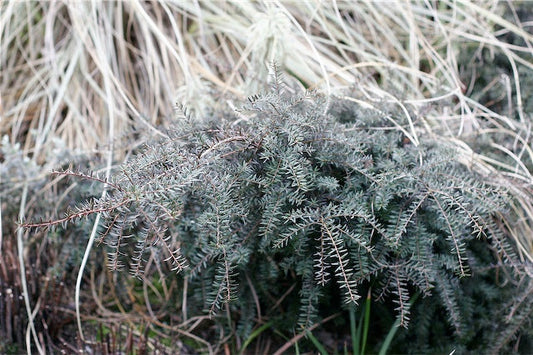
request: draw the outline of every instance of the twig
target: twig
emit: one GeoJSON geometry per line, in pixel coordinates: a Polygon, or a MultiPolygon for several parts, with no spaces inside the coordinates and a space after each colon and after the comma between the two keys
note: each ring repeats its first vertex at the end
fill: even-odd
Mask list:
{"type": "Polygon", "coordinates": [[[106,178],[104,179],[97,176],[92,175],[92,173],[89,175],[80,172],[76,172],[69,169],[68,169],[64,171],[57,171],[55,170],[50,173],[53,175],[61,175],[78,177],[83,179],[95,181],[105,184],[111,187],[120,191],[124,191],[123,190],[120,186],[115,184],[111,182],[106,178]]]}
{"type": "Polygon", "coordinates": [[[83,217],[88,215],[110,211],[118,208],[131,201],[130,199],[124,199],[121,203],[107,207],[103,208],[95,209],[89,209],[78,212],[67,216],[61,219],[55,220],[44,221],[36,223],[24,223],[20,224],[20,228],[39,228],[48,227],[64,223],[70,221],[74,219],[83,217]]]}

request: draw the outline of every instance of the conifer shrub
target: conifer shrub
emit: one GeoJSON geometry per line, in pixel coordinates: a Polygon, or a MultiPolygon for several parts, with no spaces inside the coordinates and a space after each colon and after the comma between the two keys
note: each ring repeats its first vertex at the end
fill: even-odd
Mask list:
{"type": "MultiPolygon", "coordinates": [[[[105,222],[101,228],[100,241],[107,245],[110,267],[114,270],[127,269],[134,276],[141,277],[149,256],[175,272],[180,280],[188,283],[187,310],[190,315],[208,313],[224,327],[229,327],[244,336],[249,335],[258,318],[269,318],[280,331],[308,328],[326,315],[357,305],[363,292],[371,288],[374,300],[386,301],[380,310],[393,320],[381,328],[388,329],[396,317],[405,328],[411,323],[411,298],[419,292],[428,312],[417,308],[415,327],[421,335],[439,337],[467,350],[490,346],[475,342],[476,336],[497,330],[497,319],[476,325],[471,317],[485,311],[491,314],[501,292],[495,278],[507,282],[506,295],[512,295],[525,267],[517,258],[499,223],[510,197],[504,190],[483,182],[473,173],[456,162],[452,148],[420,133],[416,143],[399,128],[405,115],[383,103],[376,108],[340,97],[326,97],[314,92],[292,94],[277,82],[268,93],[251,97],[236,119],[225,113],[200,121],[181,114],[167,139],[153,142],[117,169],[110,181],[79,173],[66,173],[102,182],[110,192],[103,198],[88,200],[61,220],[25,225],[29,227],[49,226],[102,212],[105,222]],[[489,296],[490,302],[479,305],[477,297],[489,296]],[[427,317],[431,314],[444,323],[437,324],[427,317]]],[[[523,300],[525,316],[510,335],[525,325],[532,305],[523,298],[532,287],[522,279],[520,296],[506,301],[523,300]]],[[[442,341],[425,346],[452,351],[442,341]]],[[[410,351],[405,345],[397,344],[396,351],[410,351]]],[[[400,334],[405,341],[412,335],[400,334]]]]}

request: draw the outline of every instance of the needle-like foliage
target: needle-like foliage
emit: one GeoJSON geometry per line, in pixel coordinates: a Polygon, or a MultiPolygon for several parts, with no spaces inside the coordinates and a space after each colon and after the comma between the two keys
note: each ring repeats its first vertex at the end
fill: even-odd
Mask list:
{"type": "Polygon", "coordinates": [[[506,192],[482,182],[478,177],[456,162],[453,149],[414,131],[407,135],[403,128],[410,123],[383,103],[380,109],[338,97],[327,98],[317,93],[292,94],[276,83],[271,92],[251,97],[240,113],[240,120],[220,119],[197,122],[189,118],[180,118],[166,140],[154,142],[118,169],[111,181],[104,181],[110,191],[107,196],[89,202],[67,216],[63,221],[100,211],[106,220],[100,238],[109,248],[109,265],[114,269],[128,268],[133,275],[141,277],[148,255],[170,264],[171,269],[188,276],[206,310],[212,315],[229,304],[241,309],[253,304],[246,286],[251,281],[260,294],[260,302],[267,302],[267,296],[280,291],[279,282],[290,279],[298,283],[300,299],[294,315],[301,327],[308,327],[319,318],[322,295],[337,289],[339,305],[357,306],[361,289],[371,283],[379,299],[390,300],[402,326],[407,327],[410,319],[410,299],[417,291],[429,296],[434,291],[457,333],[461,334],[464,321],[456,288],[458,283],[472,274],[478,262],[469,245],[474,241],[481,241],[500,263],[494,266],[520,272],[517,258],[497,222],[500,215],[505,214],[509,198],[506,192]],[[324,113],[327,101],[330,109],[324,113]]]}

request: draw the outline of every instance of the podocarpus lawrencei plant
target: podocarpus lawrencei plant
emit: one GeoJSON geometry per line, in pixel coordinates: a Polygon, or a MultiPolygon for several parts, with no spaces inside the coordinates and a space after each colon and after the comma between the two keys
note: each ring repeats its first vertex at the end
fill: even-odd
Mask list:
{"type": "Polygon", "coordinates": [[[140,276],[149,254],[169,264],[182,281],[187,275],[190,313],[207,311],[214,316],[223,307],[238,312],[238,330],[249,334],[256,316],[276,318],[276,312],[257,314],[257,310],[272,310],[289,285],[296,285],[297,297],[286,301],[279,328],[308,327],[322,317],[320,309],[324,299],[333,300],[332,310],[356,306],[363,290],[371,286],[376,299],[390,300],[402,326],[409,325],[411,297],[416,293],[433,297],[446,312],[448,320],[458,334],[468,333],[459,283],[473,273],[493,272],[498,268],[519,275],[521,267],[497,222],[505,210],[508,197],[506,192],[479,181],[474,174],[454,161],[454,149],[420,135],[416,142],[397,127],[404,125],[400,114],[384,105],[378,109],[339,97],[325,97],[316,93],[289,94],[278,81],[268,93],[251,97],[236,120],[226,116],[200,121],[184,116],[178,119],[167,139],[152,143],[118,169],[110,181],[100,180],[110,190],[106,197],[88,201],[61,220],[27,225],[35,227],[73,220],[98,212],[105,216],[100,238],[109,248],[109,264],[114,271],[126,268],[135,276],[140,276]],[[480,259],[475,249],[480,242],[489,255],[489,261],[480,259]]]}

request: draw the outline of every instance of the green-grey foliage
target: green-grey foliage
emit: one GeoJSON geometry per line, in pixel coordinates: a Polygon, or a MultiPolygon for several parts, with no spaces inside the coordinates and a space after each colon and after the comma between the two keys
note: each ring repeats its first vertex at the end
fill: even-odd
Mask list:
{"type": "MultiPolygon", "coordinates": [[[[105,198],[89,200],[66,217],[65,221],[99,212],[104,216],[101,239],[109,247],[109,265],[114,269],[128,269],[134,276],[141,276],[149,255],[168,263],[180,278],[187,276],[190,312],[203,309],[213,315],[226,305],[239,314],[238,331],[250,335],[253,319],[259,316],[275,317],[276,300],[293,284],[299,297],[284,301],[284,321],[276,324],[289,330],[296,324],[307,327],[320,319],[325,298],[333,311],[354,306],[371,283],[375,299],[388,301],[402,325],[408,327],[411,312],[410,299],[418,291],[434,304],[432,309],[445,311],[447,320],[460,339],[471,339],[475,304],[465,304],[461,297],[468,292],[499,292],[492,279],[485,279],[486,286],[476,291],[465,287],[472,274],[502,270],[501,276],[511,279],[522,272],[522,266],[498,224],[509,198],[505,191],[484,183],[454,160],[454,149],[421,135],[417,146],[395,127],[402,124],[402,116],[383,103],[377,111],[337,97],[326,98],[316,93],[289,94],[279,81],[268,93],[251,97],[236,119],[215,117],[200,122],[187,117],[178,119],[167,140],[154,142],[119,168],[110,182],[94,176],[86,177],[106,184],[109,192],[105,198]],[[254,300],[256,294],[264,314],[258,316],[254,300]]],[[[424,323],[427,331],[434,328],[430,321],[424,323]]]]}

